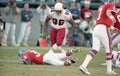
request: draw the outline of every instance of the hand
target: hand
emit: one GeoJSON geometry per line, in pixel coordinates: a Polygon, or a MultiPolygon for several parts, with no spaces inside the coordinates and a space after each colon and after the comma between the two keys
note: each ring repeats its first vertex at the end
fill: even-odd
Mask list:
{"type": "Polygon", "coordinates": [[[16,12],[19,13],[20,11],[20,10],[17,6],[16,8],[16,12]]]}

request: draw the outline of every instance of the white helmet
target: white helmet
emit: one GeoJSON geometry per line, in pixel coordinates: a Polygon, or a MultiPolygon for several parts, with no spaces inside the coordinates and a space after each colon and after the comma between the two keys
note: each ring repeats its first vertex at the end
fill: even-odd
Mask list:
{"type": "Polygon", "coordinates": [[[57,11],[62,11],[63,9],[63,4],[61,3],[56,3],[54,7],[54,10],[57,11]]]}

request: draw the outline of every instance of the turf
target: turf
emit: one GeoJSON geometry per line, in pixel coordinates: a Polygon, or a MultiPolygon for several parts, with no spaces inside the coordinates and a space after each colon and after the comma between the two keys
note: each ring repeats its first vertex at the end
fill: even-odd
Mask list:
{"type": "MultiPolygon", "coordinates": [[[[72,66],[57,66],[41,65],[26,65],[22,64],[21,60],[18,58],[17,53],[19,49],[33,49],[37,51],[42,53],[46,53],[50,48],[50,47],[43,48],[35,47],[0,47],[0,76],[86,76],[86,75],[79,71],[78,68],[82,63],[86,55],[89,51],[92,48],[88,47],[80,47],[82,50],[82,52],[78,52],[73,54],[72,57],[73,58],[78,58],[81,60],[77,62],[76,63],[71,65],[72,66]]],[[[105,62],[105,55],[104,50],[102,47],[99,53],[98,53],[90,63],[88,67],[88,69],[91,73],[92,74],[88,76],[106,76],[106,66],[103,66],[100,64],[105,62]]],[[[120,69],[116,68],[112,68],[117,72],[117,75],[112,75],[115,76],[120,76],[120,69]]],[[[74,48],[77,48],[75,47],[62,47],[66,50],[74,48]]]]}

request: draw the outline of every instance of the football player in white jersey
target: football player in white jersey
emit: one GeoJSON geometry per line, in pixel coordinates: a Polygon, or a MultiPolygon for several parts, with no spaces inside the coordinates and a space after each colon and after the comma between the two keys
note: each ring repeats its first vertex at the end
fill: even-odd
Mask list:
{"type": "Polygon", "coordinates": [[[48,23],[51,19],[50,35],[50,40],[52,48],[51,50],[57,50],[63,52],[65,51],[61,48],[61,45],[65,36],[65,32],[67,27],[66,26],[66,22],[68,21],[72,26],[71,25],[71,30],[69,32],[67,36],[70,37],[70,35],[73,31],[75,24],[72,18],[72,15],[69,10],[65,9],[67,10],[63,9],[63,4],[61,3],[56,3],[53,9],[51,9],[45,21],[44,28],[44,32],[43,37],[46,38],[47,34],[48,23]]]}

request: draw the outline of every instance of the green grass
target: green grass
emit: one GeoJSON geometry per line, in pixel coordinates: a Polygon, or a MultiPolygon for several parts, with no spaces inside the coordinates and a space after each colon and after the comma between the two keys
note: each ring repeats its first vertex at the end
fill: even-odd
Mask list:
{"type": "MultiPolygon", "coordinates": [[[[33,49],[37,51],[42,53],[46,53],[50,48],[50,47],[43,48],[35,47],[0,47],[0,76],[87,76],[85,75],[81,72],[78,69],[78,68],[82,63],[86,55],[91,48],[89,47],[82,47],[80,48],[84,51],[75,53],[71,56],[74,58],[80,58],[80,61],[76,63],[71,65],[72,66],[56,66],[40,65],[26,65],[22,64],[21,60],[18,58],[17,54],[18,50],[23,48],[26,49],[33,49]]],[[[88,66],[88,68],[91,73],[92,74],[88,76],[106,76],[106,66],[103,66],[100,64],[105,62],[105,54],[103,48],[101,48],[101,50],[93,59],[88,66]]],[[[120,76],[120,69],[116,68],[113,69],[117,72],[117,75],[113,75],[116,76],[120,76]]],[[[65,50],[73,48],[76,48],[74,47],[63,47],[65,50]]]]}

